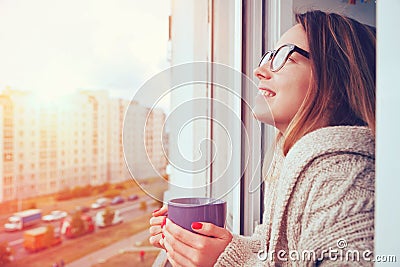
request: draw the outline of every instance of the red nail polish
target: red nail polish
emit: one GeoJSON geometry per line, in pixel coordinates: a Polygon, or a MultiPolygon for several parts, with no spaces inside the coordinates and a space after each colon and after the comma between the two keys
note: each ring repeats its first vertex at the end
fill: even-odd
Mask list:
{"type": "Polygon", "coordinates": [[[166,217],[164,217],[163,222],[161,224],[161,228],[163,228],[165,226],[166,222],[166,217]]]}
{"type": "Polygon", "coordinates": [[[162,232],[162,237],[164,240],[165,236],[162,232]]]}
{"type": "Polygon", "coordinates": [[[160,210],[161,208],[157,209],[152,212],[154,213],[160,210]]]}
{"type": "Polygon", "coordinates": [[[192,229],[198,230],[202,228],[203,224],[198,222],[193,222],[191,225],[192,229]]]}

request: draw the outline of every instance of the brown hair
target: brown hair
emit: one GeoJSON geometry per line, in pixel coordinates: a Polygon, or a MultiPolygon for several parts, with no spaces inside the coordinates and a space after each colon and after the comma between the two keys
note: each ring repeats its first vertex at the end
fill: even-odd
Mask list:
{"type": "Polygon", "coordinates": [[[310,49],[310,57],[312,68],[312,84],[302,105],[285,132],[285,140],[283,151],[285,155],[298,139],[306,134],[320,127],[320,119],[324,120],[326,126],[351,125],[368,126],[374,134],[375,130],[375,63],[376,37],[375,28],[361,23],[353,19],[338,14],[319,11],[310,11],[302,14],[296,14],[296,21],[302,25],[307,35],[310,49]]]}

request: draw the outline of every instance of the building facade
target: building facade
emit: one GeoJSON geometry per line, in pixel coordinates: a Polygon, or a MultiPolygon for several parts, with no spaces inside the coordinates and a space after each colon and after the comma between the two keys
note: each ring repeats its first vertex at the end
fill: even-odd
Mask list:
{"type": "Polygon", "coordinates": [[[114,183],[129,180],[131,176],[126,164],[126,152],[135,156],[127,158],[136,161],[131,164],[140,169],[140,176],[134,179],[146,178],[152,175],[155,171],[145,169],[144,160],[148,157],[153,164],[153,168],[164,175],[166,164],[166,157],[160,157],[163,152],[155,135],[161,130],[165,116],[159,109],[149,113],[149,109],[135,102],[123,99],[110,98],[106,91],[80,91],[55,102],[43,103],[39,102],[32,93],[7,89],[0,93],[0,149],[1,153],[0,164],[0,202],[54,193],[66,188],[89,185],[99,185],[107,182],[114,183]],[[124,122],[128,121],[129,134],[128,143],[124,145],[122,141],[123,128],[124,122]],[[128,107],[135,108],[134,117],[125,119],[125,114],[128,107]],[[148,118],[149,127],[145,133],[139,126],[148,118]],[[145,149],[139,149],[140,142],[145,143],[150,153],[146,154],[145,149]]]}

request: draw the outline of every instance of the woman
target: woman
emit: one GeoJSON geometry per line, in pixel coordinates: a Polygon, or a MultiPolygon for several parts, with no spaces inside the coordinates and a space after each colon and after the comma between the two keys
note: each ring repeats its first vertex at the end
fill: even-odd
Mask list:
{"type": "Polygon", "coordinates": [[[292,265],[303,266],[307,265],[340,266],[348,264],[352,266],[371,264],[373,248],[374,226],[374,174],[375,89],[375,30],[352,19],[336,14],[316,11],[296,15],[297,23],[281,37],[276,50],[266,52],[254,74],[259,80],[259,91],[254,110],[257,120],[273,125],[279,130],[273,165],[266,177],[265,211],[263,217],[263,224],[258,226],[251,237],[233,235],[227,230],[208,223],[194,222],[192,228],[202,236],[186,231],[165,218],[166,207],[154,212],[150,222],[151,244],[166,249],[169,261],[175,266],[248,266],[269,265],[273,266],[292,265]]]}

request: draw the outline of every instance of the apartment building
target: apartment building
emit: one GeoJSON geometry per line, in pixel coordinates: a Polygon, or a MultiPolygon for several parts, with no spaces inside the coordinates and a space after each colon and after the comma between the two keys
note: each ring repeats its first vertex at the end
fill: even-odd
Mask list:
{"type": "Polygon", "coordinates": [[[163,111],[158,108],[150,108],[142,106],[136,100],[129,103],[125,117],[123,128],[123,143],[125,160],[128,166],[130,174],[135,178],[146,177],[159,177],[164,176],[167,163],[167,158],[165,154],[165,148],[168,144],[167,138],[164,138],[167,134],[164,127],[166,117],[163,111]]]}
{"type": "Polygon", "coordinates": [[[129,177],[129,173],[125,167],[124,156],[124,152],[122,140],[122,129],[124,120],[125,110],[129,104],[129,100],[117,99],[111,99],[109,103],[109,109],[108,118],[109,124],[108,131],[108,135],[115,138],[110,138],[107,144],[107,148],[109,152],[108,168],[108,174],[110,178],[110,182],[116,182],[121,180],[125,180],[129,177]]]}
{"type": "MultiPolygon", "coordinates": [[[[107,182],[113,183],[128,180],[131,176],[125,163],[126,153],[134,156],[128,159],[133,160],[132,165],[140,169],[138,179],[148,177],[156,173],[143,163],[148,156],[153,163],[154,169],[164,173],[166,162],[160,158],[161,151],[159,143],[155,137],[157,131],[161,131],[161,127],[149,126],[149,134],[145,133],[138,125],[142,125],[146,120],[150,109],[128,100],[110,98],[107,91],[81,91],[58,100],[54,102],[40,103],[32,93],[7,89],[0,94],[0,149],[1,153],[0,168],[0,201],[4,201],[53,193],[68,187],[83,186],[88,184],[97,185],[107,182]],[[128,107],[134,108],[133,117],[125,119],[125,112],[128,107]],[[125,145],[122,138],[124,122],[129,135],[125,145]],[[147,156],[145,149],[140,149],[140,143],[145,143],[152,152],[147,156]]],[[[165,117],[164,113],[158,110],[150,113],[150,118],[147,123],[161,125],[165,117]]]]}
{"type": "Polygon", "coordinates": [[[145,135],[146,146],[145,147],[147,156],[150,160],[153,166],[153,168],[158,174],[163,175],[165,174],[165,167],[167,163],[166,154],[165,156],[166,151],[165,150],[168,144],[166,139],[164,141],[165,133],[165,123],[166,117],[164,113],[161,109],[155,109],[149,110],[148,117],[146,122],[145,135]]]}
{"type": "Polygon", "coordinates": [[[2,160],[0,166],[0,173],[2,178],[0,181],[0,185],[3,190],[0,191],[0,199],[9,198],[13,197],[14,191],[14,157],[13,150],[14,146],[13,121],[13,104],[9,95],[0,95],[0,114],[3,119],[0,125],[0,135],[1,137],[0,148],[2,160]]]}

